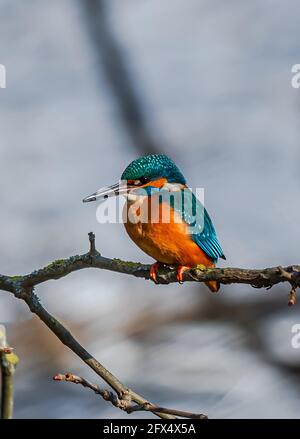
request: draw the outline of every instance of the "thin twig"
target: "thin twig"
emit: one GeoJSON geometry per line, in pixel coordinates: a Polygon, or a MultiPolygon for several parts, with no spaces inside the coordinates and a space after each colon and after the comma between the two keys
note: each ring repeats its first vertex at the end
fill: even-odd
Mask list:
{"type": "Polygon", "coordinates": [[[171,409],[159,406],[149,403],[144,403],[146,404],[132,406],[131,408],[127,409],[127,413],[131,414],[130,413],[138,411],[149,411],[153,413],[154,412],[158,411],[161,413],[165,413],[180,417],[194,419],[207,419],[207,416],[203,414],[198,414],[175,409],[171,409]]]}
{"type": "Polygon", "coordinates": [[[289,294],[288,301],[288,305],[291,306],[295,305],[297,299],[296,294],[296,288],[294,287],[293,286],[289,294]]]}
{"type": "Polygon", "coordinates": [[[131,398],[130,393],[125,394],[121,400],[117,394],[109,390],[100,388],[98,385],[94,384],[83,378],[78,376],[71,373],[67,373],[65,374],[57,374],[52,378],[56,381],[63,381],[70,382],[81,385],[92,390],[97,394],[101,396],[106,401],[111,402],[114,406],[123,410],[127,410],[131,403],[131,398]]]}
{"type": "Polygon", "coordinates": [[[197,414],[180,410],[161,407],[150,403],[151,402],[146,402],[142,404],[132,405],[131,399],[129,398],[121,400],[118,398],[116,394],[105,389],[101,389],[98,385],[94,384],[83,378],[79,376],[69,373],[65,374],[58,374],[52,378],[57,381],[64,381],[82,385],[82,386],[90,389],[97,394],[101,395],[104,400],[109,401],[115,406],[125,411],[129,414],[138,411],[149,411],[153,413],[158,412],[175,416],[194,419],[207,419],[207,416],[202,414],[197,414]]]}

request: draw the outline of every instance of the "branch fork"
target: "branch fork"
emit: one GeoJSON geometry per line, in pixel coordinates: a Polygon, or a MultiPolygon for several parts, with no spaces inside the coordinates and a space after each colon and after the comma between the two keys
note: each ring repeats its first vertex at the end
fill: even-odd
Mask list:
{"type": "Polygon", "coordinates": [[[112,392],[105,389],[102,389],[97,385],[91,383],[87,380],[79,376],[69,373],[65,374],[57,374],[52,378],[56,381],[62,381],[71,382],[75,384],[79,384],[94,391],[98,395],[102,396],[103,399],[112,403],[116,407],[127,412],[129,414],[139,411],[146,411],[154,413],[159,413],[167,415],[176,416],[183,418],[200,419],[207,419],[206,415],[187,412],[179,410],[166,408],[158,406],[147,401],[141,404],[132,404],[132,398],[129,390],[119,397],[112,392]]]}

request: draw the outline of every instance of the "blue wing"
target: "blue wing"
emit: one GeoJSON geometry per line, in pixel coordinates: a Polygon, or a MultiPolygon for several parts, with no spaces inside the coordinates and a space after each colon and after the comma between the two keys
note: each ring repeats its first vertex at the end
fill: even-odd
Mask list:
{"type": "MultiPolygon", "coordinates": [[[[223,251],[220,245],[212,222],[206,210],[202,204],[189,189],[181,190],[181,197],[175,196],[174,201],[171,202],[172,207],[179,213],[182,219],[188,224],[191,237],[196,244],[215,262],[216,262],[219,257],[225,259],[223,251]]],[[[171,193],[176,194],[176,192],[171,193]]]]}
{"type": "Polygon", "coordinates": [[[192,235],[192,238],[203,251],[215,262],[220,258],[226,259],[226,258],[220,245],[212,222],[205,208],[204,209],[204,229],[200,233],[192,235]]]}

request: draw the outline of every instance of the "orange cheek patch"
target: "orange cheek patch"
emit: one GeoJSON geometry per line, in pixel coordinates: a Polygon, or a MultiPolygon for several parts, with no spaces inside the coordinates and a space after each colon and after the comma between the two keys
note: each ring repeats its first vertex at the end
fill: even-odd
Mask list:
{"type": "Polygon", "coordinates": [[[167,179],[163,178],[159,179],[158,179],[154,181],[152,181],[144,185],[140,186],[141,187],[153,186],[154,187],[161,188],[167,181],[167,179]]]}

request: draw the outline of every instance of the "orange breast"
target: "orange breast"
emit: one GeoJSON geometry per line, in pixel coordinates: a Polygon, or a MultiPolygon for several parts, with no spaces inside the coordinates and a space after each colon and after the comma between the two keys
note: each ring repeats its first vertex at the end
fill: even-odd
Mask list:
{"type": "Polygon", "coordinates": [[[123,217],[126,230],[133,241],[146,253],[158,261],[170,265],[184,265],[193,267],[198,264],[202,264],[206,266],[212,266],[213,262],[198,246],[190,237],[187,225],[183,222],[179,216],[168,204],[155,202],[154,196],[145,198],[139,202],[127,202],[124,208],[123,217]]]}

